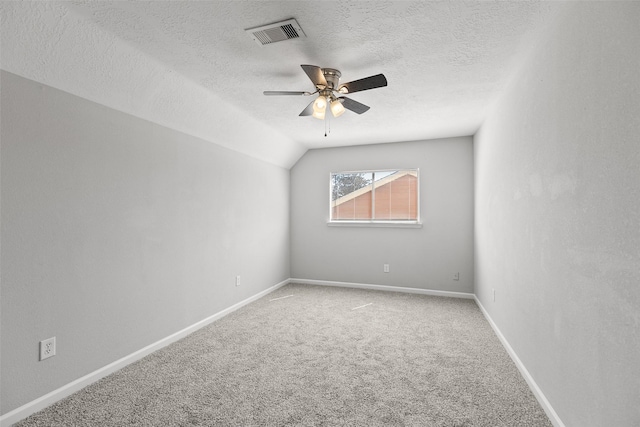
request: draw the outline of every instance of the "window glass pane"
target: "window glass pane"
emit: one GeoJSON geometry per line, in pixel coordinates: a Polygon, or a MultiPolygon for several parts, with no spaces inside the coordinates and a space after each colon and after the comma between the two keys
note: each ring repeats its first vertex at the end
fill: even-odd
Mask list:
{"type": "Polygon", "coordinates": [[[331,219],[338,220],[371,219],[372,213],[371,185],[373,177],[372,172],[360,172],[356,173],[336,173],[331,175],[331,219]]]}
{"type": "Polygon", "coordinates": [[[376,172],[374,176],[374,218],[377,220],[417,220],[418,216],[417,201],[417,183],[418,179],[416,170],[397,170],[393,171],[376,172]]]}

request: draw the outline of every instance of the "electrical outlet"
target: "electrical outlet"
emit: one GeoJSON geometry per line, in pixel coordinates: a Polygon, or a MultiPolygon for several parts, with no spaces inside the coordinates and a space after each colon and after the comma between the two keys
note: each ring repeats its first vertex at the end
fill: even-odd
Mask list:
{"type": "Polygon", "coordinates": [[[238,276],[240,275],[236,276],[235,286],[237,287],[240,286],[241,280],[240,276],[238,276]]]}
{"type": "Polygon", "coordinates": [[[389,273],[390,269],[389,271],[389,264],[383,264],[383,272],[385,273],[389,273]]]}
{"type": "Polygon", "coordinates": [[[40,361],[44,360],[53,356],[56,354],[56,339],[57,338],[54,337],[41,341],[40,342],[40,361]]]}
{"type": "Polygon", "coordinates": [[[458,281],[459,281],[460,275],[460,273],[458,272],[456,272],[453,277],[453,280],[458,281]]]}

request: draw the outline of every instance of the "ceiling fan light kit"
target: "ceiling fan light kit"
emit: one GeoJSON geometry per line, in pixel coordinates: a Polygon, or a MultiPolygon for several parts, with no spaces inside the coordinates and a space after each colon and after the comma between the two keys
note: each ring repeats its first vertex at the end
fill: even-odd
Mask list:
{"type": "Polygon", "coordinates": [[[300,114],[300,116],[311,116],[321,120],[325,119],[328,104],[331,112],[334,117],[338,117],[344,113],[346,109],[350,110],[358,114],[362,114],[371,108],[344,96],[336,96],[336,94],[342,95],[387,86],[387,81],[384,75],[380,74],[342,84],[338,84],[341,76],[341,71],[330,68],[322,68],[312,65],[300,65],[314,85],[316,90],[312,92],[278,91],[264,91],[264,95],[270,96],[287,95],[310,96],[318,93],[318,97],[307,106],[300,114]]]}
{"type": "Polygon", "coordinates": [[[336,98],[334,95],[324,96],[320,95],[313,103],[313,112],[312,117],[322,120],[324,120],[327,107],[329,105],[332,115],[337,118],[345,112],[345,109],[342,104],[341,100],[336,98]]]}

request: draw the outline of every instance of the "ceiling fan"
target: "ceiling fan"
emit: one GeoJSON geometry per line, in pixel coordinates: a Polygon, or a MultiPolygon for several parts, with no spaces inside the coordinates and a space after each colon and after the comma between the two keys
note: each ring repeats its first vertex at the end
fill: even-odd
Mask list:
{"type": "Polygon", "coordinates": [[[323,120],[328,105],[334,117],[338,117],[344,113],[345,109],[350,110],[358,114],[362,114],[370,109],[370,107],[341,95],[387,86],[387,80],[383,74],[379,74],[350,82],[339,84],[339,80],[341,76],[341,72],[335,69],[329,68],[322,68],[312,65],[300,65],[314,85],[316,90],[313,92],[299,91],[263,91],[264,95],[271,96],[285,95],[310,96],[317,93],[318,97],[307,106],[298,116],[311,116],[323,120]]]}

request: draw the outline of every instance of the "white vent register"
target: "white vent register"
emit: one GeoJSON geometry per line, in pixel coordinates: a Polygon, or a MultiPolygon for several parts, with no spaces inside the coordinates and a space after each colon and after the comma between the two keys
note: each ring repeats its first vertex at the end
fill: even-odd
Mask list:
{"type": "Polygon", "coordinates": [[[295,19],[289,19],[284,21],[279,22],[263,26],[248,29],[244,30],[251,36],[254,41],[260,45],[264,45],[296,38],[307,37],[295,19]]]}

